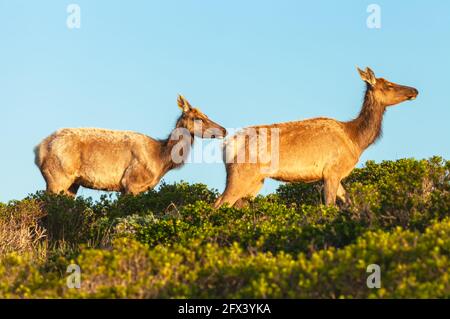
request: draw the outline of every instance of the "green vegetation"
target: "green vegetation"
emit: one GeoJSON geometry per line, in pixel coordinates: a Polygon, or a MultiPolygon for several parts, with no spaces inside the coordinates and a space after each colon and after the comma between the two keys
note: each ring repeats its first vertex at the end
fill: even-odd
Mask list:
{"type": "Polygon", "coordinates": [[[409,159],[379,163],[367,162],[364,168],[355,170],[344,182],[352,203],[338,208],[322,206],[321,183],[282,185],[274,194],[259,197],[242,209],[224,207],[216,211],[211,205],[219,193],[203,185],[182,183],[166,185],[138,196],[103,197],[97,202],[81,198],[75,200],[62,196],[51,196],[41,192],[22,200],[0,205],[0,298],[66,297],[139,298],[370,298],[450,298],[450,162],[434,156],[430,161],[409,159]],[[72,263],[81,265],[81,289],[68,289],[66,267],[72,263]],[[369,289],[365,283],[369,274],[365,271],[370,263],[381,266],[381,289],[369,289]]]}

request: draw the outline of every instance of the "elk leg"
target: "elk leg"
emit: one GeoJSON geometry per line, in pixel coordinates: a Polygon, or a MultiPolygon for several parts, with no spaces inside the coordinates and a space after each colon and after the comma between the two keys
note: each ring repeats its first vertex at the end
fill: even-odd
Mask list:
{"type": "Polygon", "coordinates": [[[231,206],[233,206],[240,197],[237,195],[233,194],[231,189],[228,187],[227,187],[224,192],[216,201],[214,205],[214,208],[219,208],[223,205],[227,203],[228,204],[231,206]]]}
{"type": "Polygon", "coordinates": [[[264,180],[253,183],[247,190],[247,194],[245,197],[241,198],[235,203],[234,207],[238,208],[242,208],[248,206],[250,200],[255,198],[261,189],[264,183],[264,180]]]}
{"type": "Polygon", "coordinates": [[[240,199],[239,193],[238,190],[239,186],[239,182],[235,176],[239,175],[233,170],[233,166],[227,166],[227,180],[225,189],[221,196],[217,199],[214,205],[216,209],[220,207],[226,203],[232,206],[234,205],[236,201],[240,199]]]}
{"type": "Polygon", "coordinates": [[[75,183],[73,184],[69,187],[69,188],[67,192],[70,196],[75,197],[80,187],[80,185],[75,183]]]}
{"type": "Polygon", "coordinates": [[[152,189],[155,187],[158,182],[152,183],[154,182],[145,184],[136,185],[138,184],[133,184],[129,185],[125,191],[126,194],[134,195],[134,196],[147,191],[147,190],[152,189]]]}
{"type": "Polygon", "coordinates": [[[47,189],[46,189],[48,193],[56,194],[60,194],[62,193],[66,195],[71,197],[75,197],[76,196],[76,192],[73,192],[70,190],[69,184],[64,184],[64,185],[52,183],[48,183],[47,185],[47,189]]]}
{"type": "Polygon", "coordinates": [[[66,195],[70,196],[74,196],[69,190],[73,183],[73,180],[68,178],[63,174],[52,174],[48,171],[44,171],[43,174],[47,184],[46,191],[49,193],[58,194],[63,193],[66,195]],[[54,176],[57,175],[57,177],[54,176]]]}
{"type": "Polygon", "coordinates": [[[137,195],[148,190],[156,186],[159,181],[155,176],[141,165],[140,164],[136,164],[129,167],[126,171],[123,177],[121,182],[124,193],[133,195],[137,195]]]}
{"type": "Polygon", "coordinates": [[[325,181],[324,185],[325,197],[325,204],[328,205],[335,205],[336,202],[336,198],[340,182],[338,179],[334,178],[326,178],[325,181]]]}
{"type": "Polygon", "coordinates": [[[242,182],[238,183],[229,181],[223,194],[216,201],[214,205],[215,208],[218,208],[227,202],[230,206],[234,206],[238,208],[242,208],[248,202],[243,198],[254,198],[258,193],[263,185],[263,180],[257,180],[255,181],[246,182],[248,183],[242,182]]]}
{"type": "Polygon", "coordinates": [[[339,183],[338,189],[337,192],[337,198],[341,200],[344,204],[349,204],[350,202],[350,200],[347,193],[342,185],[342,183],[339,183]]]}

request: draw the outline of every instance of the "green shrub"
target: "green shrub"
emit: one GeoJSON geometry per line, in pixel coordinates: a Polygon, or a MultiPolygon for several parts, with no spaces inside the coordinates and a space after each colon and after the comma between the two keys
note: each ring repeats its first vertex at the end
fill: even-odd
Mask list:
{"type": "Polygon", "coordinates": [[[85,199],[80,197],[73,199],[64,195],[54,195],[41,192],[29,197],[38,202],[46,214],[41,218],[40,222],[47,231],[48,240],[53,243],[63,241],[71,244],[100,243],[104,241],[108,231],[108,226],[106,212],[98,211],[94,209],[94,205],[91,199],[85,199]]]}
{"type": "Polygon", "coordinates": [[[366,167],[355,170],[344,182],[352,202],[339,208],[323,206],[321,183],[309,184],[288,184],[280,186],[276,193],[258,197],[243,209],[224,207],[216,210],[211,206],[219,193],[201,184],[176,183],[171,185],[163,183],[159,188],[137,196],[104,196],[97,202],[82,198],[73,199],[62,195],[50,195],[40,192],[22,200],[0,205],[0,297],[13,298],[54,297],[161,298],[187,297],[194,298],[358,298],[450,297],[449,279],[450,237],[450,163],[438,157],[427,160],[406,159],[379,163],[367,162],[366,167]],[[66,267],[72,263],[80,264],[82,271],[82,289],[69,289],[66,285],[66,267]],[[382,289],[368,289],[366,284],[368,264],[378,264],[382,269],[382,289]]]}
{"type": "Polygon", "coordinates": [[[169,211],[185,205],[192,204],[198,201],[204,201],[208,203],[213,203],[218,195],[217,190],[209,190],[205,184],[195,184],[191,185],[185,182],[175,183],[171,185],[162,182],[158,190],[153,189],[136,196],[124,195],[119,195],[116,201],[103,195],[100,202],[96,205],[95,210],[107,212],[109,217],[121,217],[136,214],[146,214],[150,212],[157,214],[164,214],[169,211]]]}
{"type": "Polygon", "coordinates": [[[41,264],[37,263],[32,253],[24,253],[20,254],[16,252],[12,252],[0,257],[0,298],[41,298],[56,297],[63,292],[59,283],[60,280],[58,274],[44,271],[41,264]]]}
{"type": "Polygon", "coordinates": [[[402,226],[425,227],[430,219],[437,218],[442,218],[449,215],[450,175],[450,162],[438,157],[427,160],[404,159],[396,161],[384,161],[380,164],[369,161],[364,169],[356,169],[346,182],[356,205],[353,205],[352,210],[377,216],[376,221],[382,227],[401,225],[402,226]]]}
{"type": "Polygon", "coordinates": [[[201,202],[181,208],[177,217],[168,216],[144,218],[136,216],[121,221],[116,228],[116,236],[130,236],[152,247],[160,244],[169,245],[180,243],[187,245],[193,239],[197,239],[205,243],[216,243],[222,246],[228,246],[237,241],[244,248],[249,249],[253,247],[264,251],[297,253],[304,251],[312,251],[330,246],[340,247],[352,242],[365,230],[363,226],[352,220],[349,213],[339,211],[332,207],[318,206],[303,206],[297,209],[289,208],[284,205],[261,200],[251,208],[237,209],[227,207],[215,210],[207,203],[201,202]]]}
{"type": "Polygon", "coordinates": [[[309,258],[303,254],[296,256],[284,253],[276,254],[244,250],[236,243],[222,249],[216,244],[202,244],[198,241],[191,241],[189,246],[178,244],[168,247],[160,245],[152,249],[131,239],[121,239],[115,241],[113,250],[87,249],[75,261],[81,265],[83,273],[83,281],[81,290],[70,290],[70,296],[93,297],[149,297],[176,298],[180,297],[195,298],[401,298],[445,298],[450,296],[450,218],[441,222],[432,224],[423,234],[397,228],[391,233],[381,231],[369,232],[359,238],[355,243],[340,249],[331,248],[315,252],[309,258]],[[381,289],[369,289],[365,283],[369,274],[365,271],[370,264],[378,264],[381,268],[381,289]]]}
{"type": "MultiPolygon", "coordinates": [[[[350,176],[342,182],[348,192],[352,202],[351,206],[343,209],[351,211],[355,216],[376,227],[391,228],[398,226],[417,228],[425,228],[433,218],[442,218],[449,215],[450,211],[450,161],[445,161],[439,157],[434,157],[429,160],[402,159],[397,161],[384,161],[379,164],[369,160],[363,168],[354,169],[350,176]]],[[[279,187],[277,194],[280,201],[290,206],[300,206],[304,203],[311,203],[317,205],[323,202],[320,195],[323,183],[317,183],[309,184],[299,183],[297,184],[287,184],[279,187]]]]}

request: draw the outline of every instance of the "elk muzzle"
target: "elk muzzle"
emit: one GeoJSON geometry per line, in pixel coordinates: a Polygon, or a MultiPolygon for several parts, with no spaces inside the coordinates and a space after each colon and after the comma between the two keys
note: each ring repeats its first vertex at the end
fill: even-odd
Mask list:
{"type": "Polygon", "coordinates": [[[416,99],[419,93],[419,91],[418,90],[414,88],[410,88],[410,92],[408,96],[408,100],[412,100],[416,99]]]}

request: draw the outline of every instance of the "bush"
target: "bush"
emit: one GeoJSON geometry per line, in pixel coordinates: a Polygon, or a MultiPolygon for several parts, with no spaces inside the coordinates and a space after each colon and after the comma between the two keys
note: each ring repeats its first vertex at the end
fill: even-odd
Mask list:
{"type": "Polygon", "coordinates": [[[420,160],[406,159],[395,161],[385,161],[378,165],[371,161],[366,163],[366,168],[355,170],[346,182],[355,203],[352,209],[361,213],[371,215],[381,227],[401,225],[402,226],[425,227],[430,219],[448,217],[450,198],[450,162],[438,157],[427,160],[420,160]]]}
{"type": "MultiPolygon", "coordinates": [[[[352,173],[343,183],[345,188],[348,192],[353,205],[343,208],[352,212],[355,216],[376,227],[391,228],[401,225],[402,227],[425,228],[431,219],[447,217],[450,211],[450,161],[445,161],[439,157],[434,157],[429,160],[402,159],[397,161],[384,161],[379,164],[369,160],[365,167],[355,169],[352,173]]],[[[299,183],[282,185],[277,191],[277,195],[280,201],[290,206],[300,206],[304,203],[321,204],[323,201],[319,192],[322,188],[321,183],[306,184],[299,183]]]]}
{"type": "Polygon", "coordinates": [[[281,185],[275,194],[260,196],[243,209],[224,207],[216,210],[211,207],[218,193],[202,184],[177,183],[170,185],[163,183],[159,188],[137,196],[104,196],[97,202],[82,198],[73,199],[60,195],[50,195],[40,192],[22,200],[0,205],[0,297],[25,298],[44,297],[171,298],[177,297],[204,298],[359,298],[450,297],[449,279],[450,201],[450,163],[438,157],[427,160],[406,159],[379,163],[368,162],[364,168],[357,169],[343,182],[353,203],[340,208],[323,206],[321,183],[281,185]],[[82,271],[82,289],[68,289],[66,285],[66,267],[72,263],[80,264],[82,271]],[[382,289],[367,289],[368,264],[379,264],[382,272],[382,289]]]}
{"type": "Polygon", "coordinates": [[[64,195],[53,195],[40,192],[29,197],[29,199],[39,204],[42,210],[46,212],[42,217],[39,222],[47,231],[48,240],[52,243],[64,242],[70,245],[86,244],[99,245],[106,242],[110,226],[108,223],[108,217],[105,211],[96,210],[94,205],[91,199],[84,199],[80,197],[73,199],[64,195]]]}
{"type": "Polygon", "coordinates": [[[222,208],[216,211],[207,203],[201,202],[183,207],[179,212],[179,216],[175,217],[169,216],[144,218],[135,216],[121,220],[117,227],[115,233],[117,237],[125,236],[134,238],[152,247],[160,244],[171,245],[178,243],[188,245],[191,239],[195,238],[205,243],[216,243],[223,247],[229,246],[234,242],[239,242],[242,247],[246,249],[257,248],[263,251],[271,251],[275,253],[281,251],[293,253],[314,251],[329,246],[341,247],[352,242],[366,229],[354,221],[348,213],[339,211],[332,207],[303,206],[297,209],[289,208],[282,204],[268,202],[261,200],[251,208],[238,209],[230,208],[222,208]]]}
{"type": "Polygon", "coordinates": [[[423,233],[409,231],[398,228],[391,233],[380,231],[366,233],[353,244],[340,249],[331,248],[315,252],[310,258],[301,253],[297,256],[283,253],[277,254],[246,251],[236,243],[222,249],[216,244],[202,244],[198,241],[192,240],[189,246],[178,244],[168,247],[160,244],[153,249],[132,239],[115,240],[113,250],[89,249],[81,253],[76,262],[83,266],[83,283],[81,289],[68,292],[71,297],[78,297],[185,298],[431,298],[450,296],[450,218],[438,223],[434,223],[423,233]],[[369,289],[366,284],[367,276],[367,265],[378,264],[381,269],[382,280],[381,289],[369,289]]]}
{"type": "Polygon", "coordinates": [[[24,253],[29,252],[38,251],[40,241],[46,237],[46,230],[39,223],[39,221],[45,214],[35,200],[25,200],[20,202],[16,201],[12,202],[7,205],[0,205],[0,257],[10,252],[24,253]]]}
{"type": "Polygon", "coordinates": [[[209,190],[205,184],[198,184],[190,185],[185,182],[175,183],[171,185],[162,182],[158,190],[150,190],[137,196],[123,195],[119,196],[116,200],[103,196],[100,202],[96,206],[96,210],[107,212],[109,217],[121,217],[136,214],[145,214],[152,212],[159,214],[163,214],[169,211],[175,210],[179,207],[186,205],[195,203],[197,201],[204,201],[208,203],[213,203],[218,195],[217,190],[209,190]]]}

